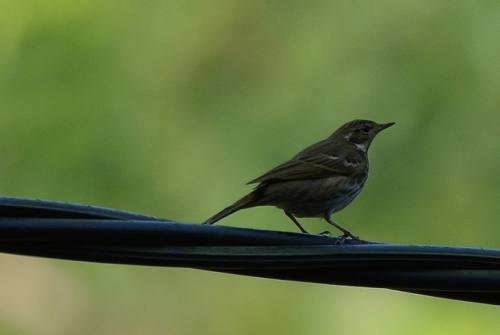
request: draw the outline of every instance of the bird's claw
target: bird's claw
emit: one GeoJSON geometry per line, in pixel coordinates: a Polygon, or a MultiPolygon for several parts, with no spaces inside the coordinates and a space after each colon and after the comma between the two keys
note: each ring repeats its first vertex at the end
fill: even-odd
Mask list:
{"type": "Polygon", "coordinates": [[[350,233],[344,233],[343,235],[339,236],[337,242],[336,240],[335,245],[343,245],[347,239],[347,238],[351,238],[352,240],[361,241],[362,241],[359,237],[350,233]]]}

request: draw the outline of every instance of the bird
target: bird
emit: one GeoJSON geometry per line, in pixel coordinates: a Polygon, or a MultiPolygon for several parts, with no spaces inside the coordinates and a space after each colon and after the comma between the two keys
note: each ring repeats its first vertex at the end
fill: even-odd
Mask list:
{"type": "MultiPolygon", "coordinates": [[[[342,232],[342,244],[348,237],[359,241],[359,237],[355,235],[332,220],[330,215],[341,210],[350,204],[358,195],[362,189],[368,177],[369,167],[367,152],[374,138],[383,130],[393,126],[395,122],[383,123],[379,124],[369,120],[358,119],[345,123],[327,138],[308,147],[299,152],[291,159],[265,173],[246,184],[257,184],[253,191],[208,219],[202,223],[211,225],[228,216],[240,210],[260,206],[274,206],[282,210],[292,220],[302,233],[309,233],[295,218],[323,218],[330,224],[342,232]]],[[[327,231],[320,234],[330,233],[327,231]]]]}

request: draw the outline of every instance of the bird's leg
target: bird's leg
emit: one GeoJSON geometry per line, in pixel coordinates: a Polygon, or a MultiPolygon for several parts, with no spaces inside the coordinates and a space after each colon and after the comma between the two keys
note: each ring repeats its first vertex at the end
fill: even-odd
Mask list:
{"type": "Polygon", "coordinates": [[[293,215],[294,214],[289,213],[288,211],[284,210],[284,212],[295,224],[302,232],[302,233],[309,234],[296,219],[293,215]]]}
{"type": "Polygon", "coordinates": [[[344,228],[339,225],[333,221],[331,219],[329,214],[327,213],[325,213],[324,219],[329,223],[344,233],[342,243],[345,241],[345,238],[350,237],[355,240],[360,240],[358,236],[353,235],[351,232],[344,228]]]}

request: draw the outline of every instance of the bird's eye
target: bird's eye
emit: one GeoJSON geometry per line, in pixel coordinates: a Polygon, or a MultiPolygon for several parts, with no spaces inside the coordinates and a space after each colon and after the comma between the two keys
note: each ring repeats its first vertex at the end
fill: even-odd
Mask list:
{"type": "Polygon", "coordinates": [[[361,127],[360,130],[363,133],[367,134],[373,129],[369,126],[367,125],[365,125],[361,127]]]}

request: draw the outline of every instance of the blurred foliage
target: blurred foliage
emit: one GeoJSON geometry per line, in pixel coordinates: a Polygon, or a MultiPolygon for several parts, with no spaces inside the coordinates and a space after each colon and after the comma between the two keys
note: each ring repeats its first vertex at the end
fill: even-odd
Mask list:
{"type": "MultiPolygon", "coordinates": [[[[350,207],[334,216],[336,221],[364,238],[386,242],[499,247],[500,222],[500,113],[500,3],[489,1],[270,1],[91,1],[5,1],[0,1],[0,192],[4,195],[69,201],[124,209],[189,222],[200,222],[251,190],[245,183],[290,157],[308,145],[324,138],[345,122],[359,117],[398,124],[378,137],[371,148],[371,174],[363,193],[350,207]]],[[[496,307],[445,300],[382,290],[282,282],[184,269],[170,269],[79,263],[0,255],[0,333],[5,334],[306,334],[329,333],[356,334],[496,334],[500,329],[496,307]]],[[[258,208],[235,214],[220,224],[287,230],[297,230],[281,211],[271,208],[258,208]]],[[[323,231],[327,223],[313,219],[302,221],[312,231],[323,231]]]]}

